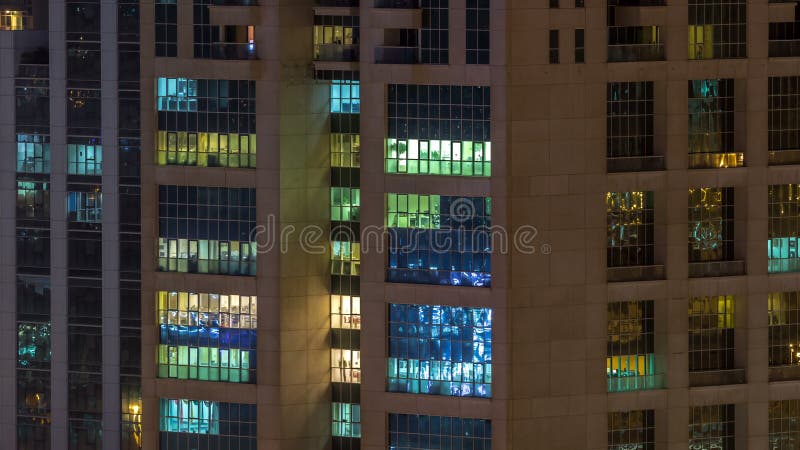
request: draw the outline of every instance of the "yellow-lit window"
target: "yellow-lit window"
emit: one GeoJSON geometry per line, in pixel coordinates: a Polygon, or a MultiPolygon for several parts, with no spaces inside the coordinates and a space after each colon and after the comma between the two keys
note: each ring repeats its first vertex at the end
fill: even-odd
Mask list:
{"type": "Polygon", "coordinates": [[[158,131],[157,136],[157,164],[162,165],[182,165],[211,167],[256,168],[256,134],[212,133],[202,132],[198,133],[184,132],[158,131]]]}
{"type": "Polygon", "coordinates": [[[330,150],[331,148],[331,167],[360,167],[360,135],[356,134],[334,133],[331,136],[330,150]]]}
{"type": "Polygon", "coordinates": [[[21,11],[2,10],[0,13],[0,30],[10,31],[21,30],[25,30],[26,15],[21,11]]]}
{"type": "Polygon", "coordinates": [[[332,367],[331,372],[332,382],[359,383],[361,379],[360,374],[360,350],[338,349],[335,348],[331,350],[331,359],[332,367]]]}
{"type": "Polygon", "coordinates": [[[360,269],[360,243],[355,242],[337,241],[331,243],[332,248],[331,257],[331,273],[335,275],[346,275],[355,276],[359,275],[360,269]]]}
{"type": "Polygon", "coordinates": [[[360,306],[360,297],[356,296],[340,295],[331,295],[331,327],[345,329],[361,329],[360,306]]]}
{"type": "Polygon", "coordinates": [[[689,54],[688,58],[691,60],[707,59],[711,59],[714,57],[713,52],[713,25],[690,25],[688,29],[689,30],[688,39],[689,45],[688,50],[689,54]]]}

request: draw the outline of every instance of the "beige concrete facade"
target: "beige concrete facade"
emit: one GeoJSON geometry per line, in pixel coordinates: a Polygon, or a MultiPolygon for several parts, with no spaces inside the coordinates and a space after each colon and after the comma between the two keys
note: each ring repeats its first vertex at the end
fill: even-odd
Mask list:
{"type": "MultiPolygon", "coordinates": [[[[687,57],[687,2],[678,0],[624,17],[633,24],[662,24],[667,58],[666,62],[606,63],[606,1],[587,0],[584,9],[562,0],[561,9],[550,9],[547,0],[496,0],[491,3],[491,65],[465,65],[465,0],[450,0],[450,65],[443,66],[374,64],[374,48],[381,43],[383,29],[414,22],[417,18],[374,13],[370,0],[363,0],[360,9],[361,62],[351,66],[361,73],[361,226],[384,224],[384,196],[387,191],[492,197],[492,224],[513,231],[523,226],[536,227],[536,253],[494,251],[491,289],[385,283],[386,255],[365,249],[361,257],[362,449],[387,449],[387,413],[408,413],[492,419],[492,449],[607,449],[607,412],[655,409],[657,450],[675,450],[687,447],[690,406],[736,403],[736,448],[768,450],[767,403],[774,400],[800,399],[800,381],[768,382],[767,294],[800,290],[800,277],[792,274],[767,275],[767,185],[800,182],[800,166],[769,166],[767,156],[767,77],[800,74],[800,60],[767,58],[767,23],[788,14],[763,0],[748,1],[748,59],[689,61],[687,57]],[[387,307],[388,302],[491,307],[495,310],[492,399],[477,399],[386,393],[387,307]],[[386,127],[386,85],[395,84],[491,85],[492,178],[439,177],[384,174],[383,152],[386,127]],[[628,300],[654,300],[657,371],[665,376],[665,389],[608,394],[606,377],[607,303],[628,300]],[[665,160],[665,171],[610,173],[606,171],[606,82],[653,81],[655,88],[655,149],[665,160]],[[665,280],[608,283],[606,273],[606,191],[654,191],[656,264],[665,265],[665,280]],[[746,384],[689,387],[687,298],[703,295],[735,295],[737,368],[745,369],[746,384]],[[735,258],[745,261],[746,276],[688,278],[687,189],[694,187],[733,187],[735,191],[735,258]],[[745,167],[721,169],[688,169],[687,79],[726,78],[735,79],[735,150],[745,154],[745,167]],[[574,64],[573,29],[586,29],[586,63],[574,64]],[[560,29],[560,64],[548,64],[548,30],[560,29]]],[[[273,223],[282,230],[313,225],[329,230],[329,121],[327,84],[314,81],[311,58],[313,14],[312,0],[261,0],[259,7],[249,7],[259,48],[259,61],[193,60],[191,2],[179,2],[179,58],[153,57],[153,1],[142,1],[142,177],[143,433],[145,450],[158,449],[158,399],[165,396],[258,404],[259,449],[330,449],[330,358],[329,255],[303,252],[297,233],[288,235],[285,251],[278,245],[259,255],[257,277],[234,277],[156,272],[158,184],[256,187],[258,224],[273,223]],[[154,80],[160,76],[257,80],[258,169],[240,169],[158,166],[154,164],[154,80]],[[258,383],[249,385],[156,379],[157,330],[153,295],[160,290],[256,294],[259,302],[258,383]]],[[[214,19],[240,22],[248,16],[222,10],[214,19]]]]}

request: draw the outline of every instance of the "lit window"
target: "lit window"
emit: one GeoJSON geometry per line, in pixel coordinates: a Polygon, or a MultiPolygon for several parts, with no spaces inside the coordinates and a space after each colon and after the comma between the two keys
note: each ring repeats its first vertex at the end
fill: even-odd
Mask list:
{"type": "Polygon", "coordinates": [[[633,411],[608,412],[608,450],[655,450],[655,418],[654,410],[637,410],[633,411]]]}
{"type": "Polygon", "coordinates": [[[21,368],[34,369],[48,369],[50,364],[51,356],[51,331],[50,322],[45,323],[19,323],[17,327],[17,336],[18,356],[17,366],[21,368]]]}
{"type": "Polygon", "coordinates": [[[733,188],[694,188],[689,190],[689,228],[688,232],[689,262],[720,261],[728,261],[734,258],[734,193],[733,188]]]}
{"type": "Polygon", "coordinates": [[[459,285],[479,287],[489,287],[491,283],[491,199],[487,197],[465,197],[387,193],[386,225],[389,229],[389,259],[387,271],[387,282],[445,285],[459,285]]]}
{"type": "Polygon", "coordinates": [[[734,368],[734,354],[735,350],[734,339],[734,310],[735,304],[733,296],[715,296],[713,297],[694,297],[689,299],[688,309],[689,319],[688,327],[689,333],[689,371],[725,370],[734,368]]]}
{"type": "Polygon", "coordinates": [[[690,0],[688,6],[688,28],[689,32],[688,41],[688,56],[690,60],[697,59],[720,58],[742,58],[746,56],[747,3],[743,0],[690,0]]]}
{"type": "Polygon", "coordinates": [[[485,142],[434,140],[402,139],[388,138],[386,142],[385,171],[391,173],[472,176],[491,176],[491,142],[485,142]]]}
{"type": "Polygon", "coordinates": [[[90,144],[67,144],[67,150],[68,160],[67,173],[70,175],[102,175],[102,146],[90,144]]]}
{"type": "Polygon", "coordinates": [[[735,446],[735,405],[730,404],[716,405],[694,407],[690,407],[689,436],[689,449],[696,449],[734,450],[735,446]]]}
{"type": "Polygon", "coordinates": [[[331,107],[330,113],[347,113],[358,114],[360,111],[360,86],[358,81],[350,80],[332,80],[330,89],[331,107]]]}
{"type": "Polygon", "coordinates": [[[713,168],[738,167],[744,164],[744,153],[734,151],[734,80],[728,79],[688,80],[689,94],[688,106],[689,116],[689,168],[713,168]]]}
{"type": "Polygon", "coordinates": [[[331,167],[360,167],[360,134],[335,133],[331,133],[331,167]]]}
{"type": "Polygon", "coordinates": [[[654,225],[653,192],[635,192],[609,192],[606,197],[607,205],[607,267],[614,267],[654,265],[654,225]]]}
{"type": "Polygon", "coordinates": [[[28,27],[27,22],[29,21],[29,17],[22,11],[0,10],[0,31],[12,31],[23,30],[28,27]]]}
{"type": "Polygon", "coordinates": [[[160,337],[158,356],[158,377],[166,378],[191,379],[209,381],[223,381],[239,383],[254,383],[256,370],[257,321],[256,317],[257,299],[253,296],[226,295],[199,293],[159,291],[157,296],[160,337]]]}
{"type": "Polygon", "coordinates": [[[184,78],[158,78],[157,83],[157,94],[158,92],[157,106],[159,111],[198,111],[198,105],[197,80],[184,78]]]}
{"type": "Polygon", "coordinates": [[[17,172],[33,174],[36,173],[50,173],[50,141],[49,136],[34,134],[17,134],[17,172]]]}
{"type": "Polygon", "coordinates": [[[768,312],[769,336],[768,340],[769,350],[769,367],[775,367],[800,365],[800,292],[776,292],[768,294],[768,312]]]}
{"type": "Polygon", "coordinates": [[[256,135],[252,134],[193,132],[175,131],[177,132],[157,131],[157,156],[159,165],[181,165],[210,167],[256,168],[256,135]]]}
{"type": "Polygon", "coordinates": [[[355,242],[337,241],[331,241],[332,248],[331,259],[331,274],[336,275],[358,276],[360,272],[360,243],[355,242]]]}
{"type": "Polygon", "coordinates": [[[800,236],[800,185],[796,184],[786,185],[769,185],[768,192],[768,273],[791,272],[800,271],[800,259],[798,253],[798,236],[800,236]]]}
{"type": "Polygon", "coordinates": [[[419,415],[394,414],[390,413],[388,418],[389,450],[402,450],[443,448],[474,449],[491,450],[492,429],[490,420],[469,418],[419,415]],[[448,443],[453,443],[454,447],[449,447],[448,443]]]}
{"type": "MultiPolygon", "coordinates": [[[[178,444],[180,438],[187,439],[186,434],[195,435],[201,435],[192,437],[194,444],[200,443],[200,448],[213,448],[222,441],[226,442],[230,439],[242,448],[255,448],[257,435],[257,425],[256,405],[252,404],[227,403],[201,400],[175,399],[162,399],[160,401],[160,414],[159,429],[162,434],[162,442],[178,444]],[[220,435],[212,439],[203,435],[220,435]]],[[[162,445],[160,450],[177,450],[188,447],[180,444],[174,447],[170,446],[166,448],[162,445]]]]}
{"type": "Polygon", "coordinates": [[[331,187],[331,221],[359,221],[360,215],[360,188],[338,187],[331,187]]]}
{"type": "Polygon", "coordinates": [[[67,193],[67,219],[71,222],[94,223],[98,223],[102,222],[102,194],[97,186],[94,191],[86,192],[77,192],[71,191],[67,193]]]}
{"type": "Polygon", "coordinates": [[[609,392],[642,389],[650,389],[658,387],[656,382],[655,369],[654,316],[654,306],[653,301],[633,301],[629,302],[615,302],[609,303],[607,309],[608,313],[607,366],[608,388],[609,392]]]}
{"type": "Polygon", "coordinates": [[[45,183],[25,181],[17,181],[17,192],[16,219],[49,219],[50,205],[50,194],[49,183],[45,183]]]}
{"type": "Polygon", "coordinates": [[[356,296],[340,295],[331,295],[331,328],[338,329],[361,329],[360,303],[360,297],[356,296]]]}
{"type": "Polygon", "coordinates": [[[331,382],[352,383],[361,383],[361,369],[360,350],[354,350],[333,348],[331,351],[331,360],[332,364],[331,377],[331,382]]]}
{"type": "Polygon", "coordinates": [[[465,397],[492,397],[492,310],[488,308],[475,308],[429,305],[390,304],[388,330],[389,350],[387,362],[387,391],[465,397]]]}
{"type": "Polygon", "coordinates": [[[357,438],[361,437],[360,405],[356,404],[342,403],[332,402],[332,435],[342,437],[353,437],[357,438]]]}
{"type": "Polygon", "coordinates": [[[315,15],[313,31],[313,59],[324,61],[353,61],[358,59],[359,27],[359,16],[331,16],[315,15]]]}
{"type": "Polygon", "coordinates": [[[791,450],[795,449],[800,441],[800,427],[797,426],[800,421],[800,400],[769,401],[768,411],[769,449],[776,450],[791,450]]]}

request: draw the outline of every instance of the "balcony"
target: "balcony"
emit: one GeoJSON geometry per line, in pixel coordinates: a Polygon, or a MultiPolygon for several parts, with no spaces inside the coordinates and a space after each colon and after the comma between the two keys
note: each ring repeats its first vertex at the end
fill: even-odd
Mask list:
{"type": "Polygon", "coordinates": [[[405,47],[381,46],[375,48],[375,64],[419,64],[421,59],[420,56],[420,49],[417,47],[405,47]]]}
{"type": "Polygon", "coordinates": [[[613,26],[608,28],[607,62],[662,61],[665,59],[665,50],[663,42],[661,38],[661,27],[657,26],[613,26]]]}
{"type": "Polygon", "coordinates": [[[621,377],[611,376],[607,378],[607,389],[609,393],[633,391],[638,390],[645,390],[660,389],[664,387],[664,374],[653,374],[651,375],[635,376],[621,377]]]}
{"type": "Polygon", "coordinates": [[[769,24],[769,30],[768,57],[796,57],[800,56],[800,27],[797,22],[774,22],[769,24]]]}
{"type": "Polygon", "coordinates": [[[255,43],[239,43],[217,42],[211,45],[211,55],[212,59],[225,60],[258,60],[255,43]]]}
{"type": "Polygon", "coordinates": [[[346,62],[359,61],[359,46],[356,44],[320,44],[315,47],[314,61],[318,61],[333,62],[331,61],[346,62]]]}
{"type": "Polygon", "coordinates": [[[723,369],[721,370],[697,371],[689,372],[689,383],[691,387],[716,386],[721,385],[740,384],[744,384],[746,381],[745,369],[723,369]]]}
{"type": "Polygon", "coordinates": [[[607,172],[611,173],[626,172],[649,171],[657,171],[664,170],[664,156],[654,156],[614,157],[607,158],[607,172]]]}
{"type": "Polygon", "coordinates": [[[800,164],[800,150],[794,149],[788,149],[786,150],[770,150],[768,153],[768,159],[769,165],[781,165],[800,164]]]}
{"type": "Polygon", "coordinates": [[[613,282],[649,281],[658,280],[663,280],[665,277],[665,269],[664,265],[649,265],[645,266],[635,266],[613,267],[607,268],[607,282],[613,282]]]}
{"type": "Polygon", "coordinates": [[[689,153],[688,168],[727,168],[744,167],[744,154],[740,152],[734,152],[730,153],[689,153]]]}
{"type": "Polygon", "coordinates": [[[706,262],[689,262],[689,278],[715,277],[732,276],[745,275],[745,261],[708,261],[706,262]]]}
{"type": "Polygon", "coordinates": [[[773,366],[769,367],[769,381],[772,382],[779,381],[783,381],[800,380],[800,366],[796,365],[789,365],[785,366],[773,366]]]}
{"type": "Polygon", "coordinates": [[[346,8],[359,8],[359,0],[315,0],[315,6],[323,7],[346,8]]]}

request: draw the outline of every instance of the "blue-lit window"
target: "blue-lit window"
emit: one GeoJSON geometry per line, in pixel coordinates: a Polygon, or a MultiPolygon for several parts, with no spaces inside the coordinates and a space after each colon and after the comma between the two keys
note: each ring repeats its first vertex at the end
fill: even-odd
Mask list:
{"type": "Polygon", "coordinates": [[[340,437],[350,437],[361,438],[361,432],[360,405],[356,404],[334,402],[332,405],[332,435],[340,437]]]}
{"type": "Polygon", "coordinates": [[[256,405],[250,404],[229,403],[199,400],[177,399],[160,399],[160,450],[210,449],[229,450],[257,450],[257,414],[256,405]]]}
{"type": "Polygon", "coordinates": [[[17,134],[17,173],[50,173],[50,141],[49,136],[34,134],[17,134]]]}
{"type": "Polygon", "coordinates": [[[95,223],[102,222],[102,194],[97,187],[97,190],[88,192],[78,192],[72,191],[67,193],[67,219],[72,222],[95,223]]]}
{"type": "Polygon", "coordinates": [[[67,173],[70,175],[102,175],[102,146],[98,144],[90,144],[68,144],[67,147],[67,173]]]}
{"type": "Polygon", "coordinates": [[[798,252],[798,243],[800,239],[800,184],[788,184],[786,185],[770,185],[768,189],[768,271],[772,273],[800,271],[800,258],[798,252]]]}
{"type": "Polygon", "coordinates": [[[360,88],[359,81],[349,80],[333,80],[331,83],[330,93],[331,101],[331,113],[347,113],[358,114],[360,111],[360,88]]]}
{"type": "Polygon", "coordinates": [[[389,450],[413,450],[422,449],[439,450],[450,449],[491,450],[491,440],[492,434],[491,421],[483,419],[473,419],[454,417],[396,414],[389,414],[388,426],[389,432],[389,450]]]}
{"type": "Polygon", "coordinates": [[[257,322],[257,297],[251,296],[159,291],[157,296],[160,337],[158,349],[158,377],[242,383],[255,383],[256,368],[257,322]]]}
{"type": "Polygon", "coordinates": [[[389,230],[389,259],[386,279],[390,282],[443,285],[489,287],[491,280],[490,266],[491,252],[491,200],[487,197],[463,197],[389,193],[387,197],[386,223],[389,230]]]}
{"type": "Polygon", "coordinates": [[[492,310],[488,308],[474,308],[447,306],[389,304],[389,353],[387,361],[387,391],[467,397],[491,397],[492,360],[492,310]]]}

